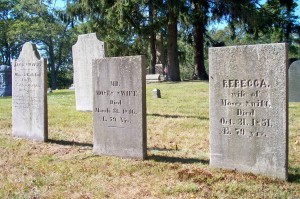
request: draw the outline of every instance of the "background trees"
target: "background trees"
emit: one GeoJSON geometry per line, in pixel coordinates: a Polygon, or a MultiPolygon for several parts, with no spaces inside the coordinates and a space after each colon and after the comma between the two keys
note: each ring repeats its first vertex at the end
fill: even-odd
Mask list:
{"type": "Polygon", "coordinates": [[[106,43],[107,56],[120,56],[142,54],[146,55],[151,72],[155,73],[156,53],[156,35],[161,35],[165,38],[163,43],[166,58],[165,62],[169,72],[168,76],[170,81],[179,81],[186,78],[207,79],[207,47],[212,46],[280,42],[288,42],[290,46],[290,57],[299,58],[299,35],[300,31],[299,24],[299,17],[294,13],[297,5],[295,0],[269,0],[265,1],[255,0],[242,0],[238,2],[233,0],[222,1],[218,0],[118,0],[99,0],[95,1],[85,0],[68,0],[64,9],[59,9],[54,5],[65,1],[57,0],[0,0],[0,60],[1,64],[10,64],[12,59],[17,57],[23,42],[30,41],[37,43],[41,51],[47,58],[52,89],[66,86],[71,83],[71,66],[72,62],[71,47],[75,44],[78,34],[97,32],[98,38],[106,43]],[[211,24],[216,22],[226,22],[226,26],[221,30],[211,28],[211,24]],[[65,74],[70,74],[66,78],[65,74]]]}

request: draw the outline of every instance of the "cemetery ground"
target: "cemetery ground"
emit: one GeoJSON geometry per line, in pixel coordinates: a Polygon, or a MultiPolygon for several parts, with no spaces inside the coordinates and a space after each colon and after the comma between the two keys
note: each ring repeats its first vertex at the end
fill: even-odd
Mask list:
{"type": "Polygon", "coordinates": [[[92,150],[93,137],[92,122],[92,112],[76,112],[75,107],[75,100],[74,91],[66,90],[55,91],[48,95],[48,109],[49,141],[45,143],[11,137],[11,97],[0,98],[0,198],[142,198],[296,198],[300,198],[300,103],[289,103],[289,180],[286,182],[258,175],[218,169],[209,168],[209,115],[208,82],[195,81],[197,82],[165,83],[157,83],[147,84],[147,149],[148,157],[145,161],[93,155],[92,150]],[[162,99],[152,98],[152,91],[155,87],[162,91],[162,99]]]}

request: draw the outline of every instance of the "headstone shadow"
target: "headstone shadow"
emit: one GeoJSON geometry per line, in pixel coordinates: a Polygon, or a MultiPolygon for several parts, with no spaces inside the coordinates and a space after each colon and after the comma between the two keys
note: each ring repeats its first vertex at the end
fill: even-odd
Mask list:
{"type": "Polygon", "coordinates": [[[297,168],[298,167],[294,168],[296,167],[291,167],[290,169],[289,167],[288,182],[300,184],[300,169],[299,167],[297,168]],[[293,173],[290,172],[292,171],[293,173]]]}
{"type": "Polygon", "coordinates": [[[209,118],[207,117],[189,116],[175,115],[164,114],[150,113],[152,114],[147,114],[147,116],[161,117],[168,118],[193,118],[203,120],[209,120],[209,118]]]}
{"type": "Polygon", "coordinates": [[[209,160],[200,159],[196,158],[190,158],[174,157],[159,155],[153,155],[155,154],[147,156],[148,161],[149,160],[154,160],[156,162],[174,163],[191,164],[195,163],[199,163],[207,165],[209,164],[209,160]]]}
{"type": "Polygon", "coordinates": [[[72,141],[60,140],[48,139],[48,141],[46,142],[60,145],[67,146],[74,146],[89,147],[93,147],[93,144],[88,143],[84,143],[72,141]]]}

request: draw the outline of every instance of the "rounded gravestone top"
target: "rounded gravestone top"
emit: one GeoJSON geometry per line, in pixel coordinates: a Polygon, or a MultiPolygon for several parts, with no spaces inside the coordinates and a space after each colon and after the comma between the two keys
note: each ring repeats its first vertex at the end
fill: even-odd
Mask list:
{"type": "Polygon", "coordinates": [[[11,70],[11,66],[5,65],[0,65],[0,72],[10,71],[11,70]]]}
{"type": "Polygon", "coordinates": [[[294,61],[290,66],[288,71],[289,79],[289,102],[300,102],[300,91],[299,93],[300,87],[300,60],[296,60],[298,61],[294,61]]]}
{"type": "Polygon", "coordinates": [[[298,61],[294,61],[289,67],[289,71],[290,70],[292,69],[293,71],[296,70],[298,72],[300,72],[300,60],[296,60],[298,61]]]}

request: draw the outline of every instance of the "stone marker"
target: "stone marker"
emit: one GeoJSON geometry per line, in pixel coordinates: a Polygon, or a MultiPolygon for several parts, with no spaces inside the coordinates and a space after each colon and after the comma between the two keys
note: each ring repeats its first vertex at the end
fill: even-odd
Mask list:
{"type": "Polygon", "coordinates": [[[76,110],[81,111],[92,111],[93,104],[92,71],[92,60],[94,59],[106,57],[105,56],[104,42],[98,40],[95,33],[88,34],[80,35],[79,34],[77,43],[72,47],[73,62],[74,74],[74,84],[76,85],[75,90],[76,106],[76,110]]]}
{"type": "Polygon", "coordinates": [[[153,98],[161,98],[161,93],[159,89],[155,88],[152,92],[153,93],[152,97],[153,95],[153,98]]]}
{"type": "Polygon", "coordinates": [[[18,60],[13,60],[12,77],[13,88],[12,93],[12,132],[13,136],[42,141],[46,141],[48,137],[47,98],[47,86],[46,88],[47,78],[46,71],[47,65],[46,60],[40,57],[35,45],[28,42],[23,45],[23,47],[18,60]]]}
{"type": "Polygon", "coordinates": [[[11,96],[12,94],[12,68],[10,66],[2,65],[0,67],[0,96],[11,96]]]}
{"type": "Polygon", "coordinates": [[[255,45],[209,48],[209,66],[210,118],[210,166],[255,173],[286,180],[287,178],[288,156],[288,123],[287,119],[288,115],[287,94],[287,44],[271,44],[267,45],[255,45]]]}
{"type": "Polygon", "coordinates": [[[146,103],[145,80],[145,62],[143,56],[133,56],[131,57],[121,57],[97,59],[93,61],[93,73],[94,95],[93,118],[93,129],[94,133],[93,152],[97,154],[111,155],[115,156],[142,159],[146,158],[146,103]]]}
{"type": "Polygon", "coordinates": [[[72,85],[67,89],[71,90],[75,90],[75,85],[74,84],[70,84],[72,85]]]}
{"type": "Polygon", "coordinates": [[[149,82],[160,82],[161,81],[160,74],[149,74],[147,75],[146,76],[146,81],[149,82]]]}
{"type": "Polygon", "coordinates": [[[300,102],[300,60],[296,60],[298,61],[293,62],[290,66],[288,71],[289,79],[289,101],[292,102],[300,102]]]}

